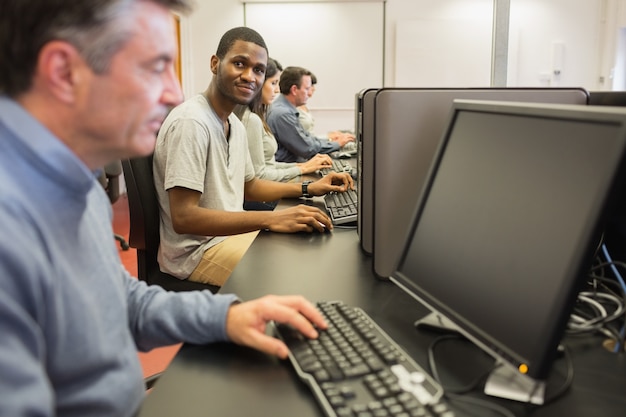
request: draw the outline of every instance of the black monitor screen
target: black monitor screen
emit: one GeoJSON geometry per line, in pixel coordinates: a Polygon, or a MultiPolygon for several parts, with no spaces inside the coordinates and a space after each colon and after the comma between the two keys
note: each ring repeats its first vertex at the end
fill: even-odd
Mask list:
{"type": "Polygon", "coordinates": [[[427,188],[418,205],[404,251],[392,280],[435,311],[447,317],[470,339],[497,358],[533,378],[544,378],[563,332],[570,311],[597,245],[607,199],[614,184],[624,151],[626,112],[618,112],[608,115],[588,110],[590,106],[576,106],[468,101],[456,101],[450,123],[432,167],[427,188]]]}

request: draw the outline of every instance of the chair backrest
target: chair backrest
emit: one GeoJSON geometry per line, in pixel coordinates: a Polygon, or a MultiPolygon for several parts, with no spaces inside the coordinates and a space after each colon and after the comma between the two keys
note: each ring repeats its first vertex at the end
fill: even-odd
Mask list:
{"type": "Polygon", "coordinates": [[[117,160],[105,166],[99,178],[101,184],[105,190],[112,204],[116,202],[119,198],[120,194],[120,177],[123,171],[122,168],[121,160],[117,160]]]}
{"type": "Polygon", "coordinates": [[[130,225],[129,242],[132,247],[139,250],[158,251],[159,239],[159,214],[158,203],[154,187],[152,169],[152,155],[148,156],[122,161],[128,196],[130,217],[130,225]]]}
{"type": "Polygon", "coordinates": [[[159,285],[169,290],[180,291],[203,289],[208,289],[216,293],[220,287],[179,279],[160,271],[157,258],[160,241],[159,229],[160,223],[160,216],[158,202],[153,177],[153,155],[121,161],[126,183],[130,220],[129,245],[137,250],[138,278],[145,281],[151,285],[159,285]]]}

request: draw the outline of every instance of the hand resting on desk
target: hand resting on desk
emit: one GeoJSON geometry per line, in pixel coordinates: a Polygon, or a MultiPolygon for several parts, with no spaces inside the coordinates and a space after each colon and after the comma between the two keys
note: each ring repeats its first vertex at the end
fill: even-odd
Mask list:
{"type": "Polygon", "coordinates": [[[269,295],[254,300],[232,305],[227,313],[226,324],[226,331],[230,340],[237,344],[254,348],[265,353],[284,359],[288,357],[288,348],[283,342],[266,334],[267,323],[273,321],[290,325],[309,338],[317,338],[318,334],[314,326],[323,329],[327,328],[327,324],[315,306],[301,296],[277,296],[269,295]]]}

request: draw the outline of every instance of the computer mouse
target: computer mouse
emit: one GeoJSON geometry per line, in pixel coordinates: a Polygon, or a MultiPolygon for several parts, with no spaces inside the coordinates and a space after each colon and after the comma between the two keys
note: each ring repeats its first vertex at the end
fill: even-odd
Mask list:
{"type": "Polygon", "coordinates": [[[358,179],[358,172],[356,168],[352,168],[350,171],[350,174],[353,179],[356,180],[358,179]]]}

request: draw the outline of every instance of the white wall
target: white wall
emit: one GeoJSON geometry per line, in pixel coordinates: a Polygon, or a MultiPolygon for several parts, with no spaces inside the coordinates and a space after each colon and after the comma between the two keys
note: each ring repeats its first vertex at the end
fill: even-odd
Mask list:
{"type": "Polygon", "coordinates": [[[243,5],[237,0],[195,0],[195,9],[190,15],[181,17],[181,47],[183,90],[186,97],[190,96],[205,90],[209,83],[212,75],[210,71],[210,58],[217,48],[218,43],[224,32],[233,27],[243,25],[243,5]]]}
{"type": "MultiPolygon", "coordinates": [[[[626,25],[626,0],[510,0],[511,8],[508,73],[508,86],[581,86],[590,90],[610,88],[610,75],[615,63],[618,27],[626,25]],[[559,77],[553,74],[553,52],[555,43],[563,45],[563,64],[559,77]]],[[[183,89],[186,96],[203,91],[210,81],[209,61],[222,34],[230,28],[244,24],[244,8],[241,0],[196,0],[196,9],[190,16],[181,18],[183,89]]],[[[480,32],[484,33],[486,24],[491,28],[492,0],[387,0],[384,47],[384,86],[395,86],[396,64],[404,60],[396,55],[396,31],[398,26],[411,21],[449,22],[455,19],[469,19],[480,27],[480,32]]],[[[337,127],[342,129],[346,123],[344,115],[334,115],[315,108],[314,97],[310,103],[320,129],[337,127]]],[[[477,56],[485,57],[485,50],[490,48],[483,36],[477,36],[477,33],[467,33],[463,41],[463,48],[475,48],[477,56]]],[[[319,66],[333,66],[331,72],[324,68],[323,72],[336,74],[337,78],[348,77],[352,71],[368,71],[368,68],[356,68],[327,61],[320,55],[319,66]]],[[[294,48],[298,46],[298,39],[307,33],[286,33],[284,37],[293,38],[294,48]]],[[[336,30],[322,24],[319,30],[336,30]]],[[[306,16],[295,16],[294,19],[306,19],[306,16]]],[[[457,68],[460,75],[464,68],[457,68]]],[[[439,40],[433,37],[432,43],[439,40]]]]}
{"type": "MultiPolygon", "coordinates": [[[[490,59],[491,39],[484,37],[485,29],[490,33],[492,22],[492,0],[388,0],[387,5],[385,86],[412,87],[433,87],[436,80],[444,83],[441,87],[460,86],[454,79],[453,72],[458,72],[461,79],[467,79],[463,66],[457,68],[453,56],[471,56],[467,63],[473,70],[477,66],[485,71],[483,86],[488,85],[490,77],[490,59]],[[405,38],[413,32],[416,50],[410,51],[406,45],[412,40],[405,38]],[[409,82],[406,75],[415,70],[415,79],[409,82]],[[433,28],[434,32],[429,36],[420,31],[433,28]],[[450,41],[454,38],[458,39],[457,45],[450,41]],[[442,54],[432,56],[438,49],[442,54]],[[455,22],[460,23],[454,31],[455,22]],[[468,31],[462,34],[463,28],[468,31]],[[398,39],[398,35],[405,37],[398,39]]],[[[469,83],[475,86],[483,80],[478,81],[469,83]]]]}
{"type": "Polygon", "coordinates": [[[595,90],[598,86],[599,75],[601,27],[601,0],[511,0],[509,67],[509,85],[518,86],[580,86],[595,90]],[[559,62],[553,62],[559,56],[559,62]]]}
{"type": "Polygon", "coordinates": [[[605,16],[603,32],[603,37],[601,42],[603,46],[600,62],[600,67],[601,89],[609,90],[613,89],[626,90],[626,1],[622,0],[605,0],[604,5],[603,16],[605,16]]]}

